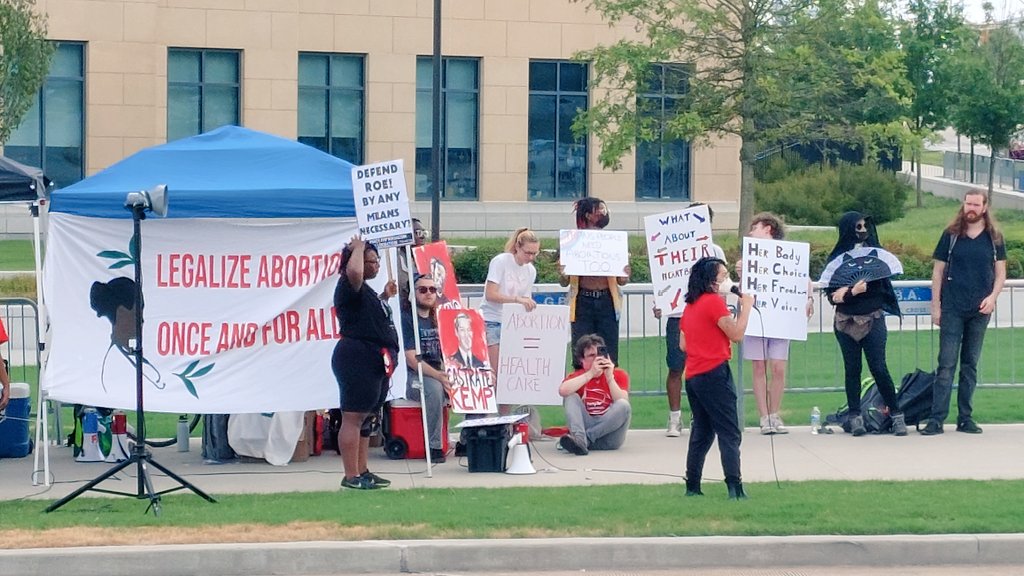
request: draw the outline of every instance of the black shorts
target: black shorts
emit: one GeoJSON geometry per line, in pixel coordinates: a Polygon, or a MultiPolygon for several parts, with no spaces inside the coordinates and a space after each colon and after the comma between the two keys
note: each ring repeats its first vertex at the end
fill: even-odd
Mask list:
{"type": "Polygon", "coordinates": [[[339,388],[341,410],[345,412],[370,413],[377,411],[384,404],[389,390],[389,379],[386,374],[380,345],[364,340],[352,338],[342,338],[336,345],[332,359],[332,366],[339,388]]]}

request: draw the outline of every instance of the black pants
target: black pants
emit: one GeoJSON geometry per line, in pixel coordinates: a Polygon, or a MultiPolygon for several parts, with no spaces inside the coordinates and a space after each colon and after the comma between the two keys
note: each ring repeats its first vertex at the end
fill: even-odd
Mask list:
{"type": "Polygon", "coordinates": [[[868,368],[883,399],[892,414],[898,413],[898,408],[894,383],[887,367],[886,354],[887,330],[884,317],[874,319],[871,330],[865,337],[858,341],[842,331],[834,330],[843,356],[845,371],[845,388],[850,416],[859,415],[861,411],[861,389],[862,355],[867,359],[868,368]]]}
{"type": "Polygon", "coordinates": [[[612,361],[618,365],[619,325],[610,291],[605,290],[600,292],[600,297],[585,296],[579,293],[576,298],[575,319],[571,325],[572,345],[581,337],[588,334],[597,334],[603,338],[612,361]]]}
{"type": "Polygon", "coordinates": [[[740,460],[740,447],[742,436],[737,414],[737,394],[728,361],[710,371],[686,379],[685,388],[693,418],[686,463],[686,475],[688,480],[699,480],[702,476],[706,456],[717,434],[722,465],[726,482],[734,483],[741,481],[740,460]]]}

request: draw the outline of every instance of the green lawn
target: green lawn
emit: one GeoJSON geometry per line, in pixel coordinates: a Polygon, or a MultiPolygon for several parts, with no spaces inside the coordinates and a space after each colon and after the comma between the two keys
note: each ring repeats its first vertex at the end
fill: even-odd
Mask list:
{"type": "Polygon", "coordinates": [[[38,531],[62,528],[207,527],[264,524],[279,526],[298,522],[288,531],[301,540],[303,522],[336,527],[333,539],[404,539],[534,537],[636,537],[725,535],[1018,533],[1024,531],[1024,498],[1011,497],[1024,491],[1024,481],[938,481],[874,482],[818,481],[772,484],[745,484],[751,500],[741,503],[726,501],[724,486],[707,483],[703,498],[684,498],[681,483],[651,486],[634,485],[485,489],[419,489],[364,492],[326,492],[220,496],[214,505],[188,493],[163,497],[163,515],[142,514],[144,503],[128,498],[78,498],[52,514],[42,514],[43,501],[0,502],[5,529],[38,531]],[[486,510],[485,514],[461,513],[468,510],[486,510]]]}

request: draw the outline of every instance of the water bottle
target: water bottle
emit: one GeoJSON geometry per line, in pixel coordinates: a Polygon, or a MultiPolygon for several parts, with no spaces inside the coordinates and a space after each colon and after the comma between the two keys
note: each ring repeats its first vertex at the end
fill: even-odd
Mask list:
{"type": "Polygon", "coordinates": [[[810,422],[811,426],[811,434],[818,434],[821,426],[821,413],[819,407],[814,406],[811,412],[810,422]]]}
{"type": "Polygon", "coordinates": [[[178,452],[188,452],[190,440],[189,425],[187,416],[181,414],[177,423],[177,433],[176,437],[177,439],[176,443],[178,452]]]}

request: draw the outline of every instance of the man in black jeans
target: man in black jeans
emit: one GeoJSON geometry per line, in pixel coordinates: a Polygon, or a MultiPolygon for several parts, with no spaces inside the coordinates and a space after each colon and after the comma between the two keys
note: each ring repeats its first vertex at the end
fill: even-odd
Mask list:
{"type": "Polygon", "coordinates": [[[931,315],[933,323],[940,326],[938,366],[933,385],[933,401],[931,415],[921,435],[935,435],[943,433],[943,424],[949,412],[953,377],[959,357],[961,362],[957,402],[958,408],[957,431],[979,435],[983,431],[974,421],[972,415],[972,400],[977,381],[977,367],[987,326],[1006,278],[1006,251],[1003,238],[988,208],[988,196],[983,190],[973,189],[966,193],[962,206],[953,222],[944,231],[933,254],[932,293],[931,315]]]}

